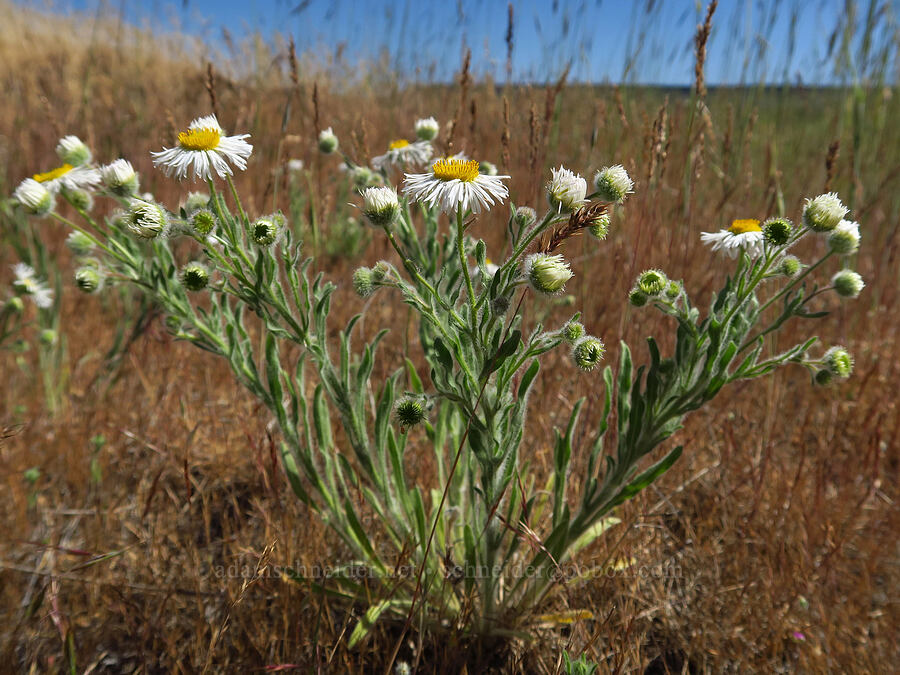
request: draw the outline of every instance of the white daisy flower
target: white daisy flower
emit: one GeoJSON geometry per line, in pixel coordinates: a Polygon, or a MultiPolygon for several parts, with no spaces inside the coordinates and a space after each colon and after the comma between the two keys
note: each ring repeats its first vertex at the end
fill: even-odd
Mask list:
{"type": "Polygon", "coordinates": [[[508,189],[501,181],[510,176],[487,176],[479,173],[479,161],[454,159],[439,159],[433,164],[431,172],[423,174],[406,174],[402,192],[412,200],[426,203],[431,207],[439,206],[440,210],[448,214],[471,209],[473,213],[477,214],[497,203],[502,203],[508,196],[508,189]]]}
{"type": "Polygon", "coordinates": [[[178,180],[186,179],[193,169],[193,179],[211,180],[214,173],[221,178],[232,175],[233,171],[229,162],[241,170],[246,170],[246,161],[252,152],[253,146],[245,141],[251,135],[245,134],[227,137],[213,114],[193,120],[187,131],[179,133],[177,147],[165,149],[159,152],[152,152],[154,165],[162,169],[167,176],[175,175],[178,180]]]}
{"type": "Polygon", "coordinates": [[[551,169],[551,179],[547,187],[548,193],[548,200],[552,208],[556,209],[558,213],[575,211],[584,204],[587,190],[586,180],[581,176],[561,166],[557,169],[551,169]]]}
{"type": "Polygon", "coordinates": [[[47,308],[51,306],[53,301],[53,293],[43,282],[38,279],[33,268],[25,263],[17,263],[13,268],[16,279],[13,282],[13,286],[24,294],[31,297],[36,306],[40,308],[47,308]]]}
{"type": "Polygon", "coordinates": [[[738,219],[733,221],[730,227],[714,233],[701,232],[701,241],[711,245],[713,251],[721,250],[731,257],[736,257],[739,250],[743,249],[752,257],[760,255],[763,250],[764,236],[758,220],[754,219],[738,219]]]}
{"type": "Polygon", "coordinates": [[[394,168],[406,169],[407,165],[417,167],[423,165],[431,159],[433,152],[433,148],[429,142],[422,140],[411,143],[403,138],[390,142],[387,153],[372,158],[372,165],[376,170],[385,171],[394,168]]]}
{"type": "Polygon", "coordinates": [[[85,165],[75,166],[65,162],[63,165],[52,170],[34,175],[32,179],[41,184],[52,193],[57,194],[63,189],[69,190],[90,189],[96,187],[101,181],[100,171],[85,165]]]}

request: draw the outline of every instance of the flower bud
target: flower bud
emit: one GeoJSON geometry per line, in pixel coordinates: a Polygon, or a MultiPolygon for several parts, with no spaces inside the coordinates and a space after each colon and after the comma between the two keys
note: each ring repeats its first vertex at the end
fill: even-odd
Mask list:
{"type": "Polygon", "coordinates": [[[39,336],[39,341],[41,345],[48,347],[53,345],[57,342],[58,338],[58,334],[55,330],[47,328],[40,331],[39,336]]]}
{"type": "Polygon", "coordinates": [[[147,239],[153,239],[167,234],[169,224],[165,211],[157,204],[150,202],[138,200],[133,200],[124,218],[125,224],[131,233],[140,238],[147,239]]]}
{"type": "Polygon", "coordinates": [[[552,209],[560,213],[570,213],[581,207],[585,200],[587,185],[584,178],[561,166],[551,170],[551,179],[547,187],[548,195],[548,201],[552,209]]]}
{"type": "Polygon", "coordinates": [[[287,170],[292,173],[298,173],[304,169],[304,163],[302,159],[289,159],[286,164],[287,170]]]}
{"type": "Polygon", "coordinates": [[[665,294],[668,299],[673,301],[678,298],[681,294],[682,287],[678,282],[674,281],[669,281],[666,286],[665,290],[665,294]]]}
{"type": "Polygon", "coordinates": [[[537,214],[533,208],[526,206],[520,206],[515,210],[514,220],[518,227],[521,229],[527,228],[536,222],[537,218],[537,214]]]}
{"type": "Polygon", "coordinates": [[[600,362],[603,358],[605,353],[605,346],[601,340],[592,336],[586,336],[576,342],[573,349],[573,359],[577,367],[585,371],[592,371],[600,362]]]}
{"type": "Polygon", "coordinates": [[[61,191],[63,195],[72,205],[77,211],[88,212],[93,208],[93,197],[90,192],[80,189],[69,189],[64,187],[61,191]]]}
{"type": "Polygon", "coordinates": [[[479,173],[483,175],[496,176],[498,173],[497,167],[493,163],[486,161],[481,161],[479,164],[479,173]]]}
{"type": "Polygon", "coordinates": [[[99,289],[102,283],[102,278],[96,267],[90,266],[84,266],[77,269],[74,276],[76,285],[80,290],[86,293],[92,293],[99,289]]]}
{"type": "Polygon", "coordinates": [[[828,232],[837,227],[848,211],[834,192],[820,195],[813,199],[807,199],[803,211],[803,222],[805,226],[816,232],[828,232]]]}
{"type": "Polygon", "coordinates": [[[860,239],[859,228],[859,224],[855,222],[846,220],[841,220],[837,227],[829,233],[827,240],[827,244],[830,251],[839,255],[850,255],[854,253],[858,250],[860,239]]]}
{"type": "Polygon", "coordinates": [[[639,288],[636,287],[631,290],[629,294],[629,301],[633,306],[638,307],[642,307],[647,304],[649,298],[647,294],[639,288]]]}
{"type": "Polygon", "coordinates": [[[834,376],[828,369],[822,369],[817,371],[814,377],[815,383],[821,386],[825,386],[829,385],[832,381],[834,376]]]}
{"type": "Polygon", "coordinates": [[[23,300],[18,296],[14,296],[5,303],[4,309],[10,313],[19,314],[23,313],[25,308],[23,300]]]}
{"type": "Polygon", "coordinates": [[[573,344],[581,338],[585,336],[585,329],[583,324],[573,320],[565,324],[561,330],[561,335],[565,341],[573,344]]]}
{"type": "Polygon", "coordinates": [[[210,197],[208,194],[201,192],[190,192],[187,196],[182,206],[186,213],[190,214],[195,211],[201,209],[207,209],[210,201],[210,197]]]}
{"type": "Polygon", "coordinates": [[[267,247],[273,245],[280,237],[282,232],[277,220],[273,216],[258,218],[251,226],[251,237],[256,244],[263,247],[267,247]]]}
{"type": "Polygon", "coordinates": [[[864,288],[865,284],[861,276],[855,271],[845,269],[839,271],[833,276],[831,280],[836,292],[842,297],[852,298],[856,298],[864,288]]]}
{"type": "Polygon", "coordinates": [[[640,275],[637,281],[636,287],[648,296],[658,296],[665,290],[668,280],[665,274],[661,270],[652,269],[644,272],[640,275]]]}
{"type": "Polygon", "coordinates": [[[318,150],[324,154],[333,154],[338,148],[339,143],[337,137],[333,132],[331,127],[319,132],[318,141],[318,150]]]}
{"type": "Polygon", "coordinates": [[[188,291],[200,291],[207,287],[209,280],[209,273],[206,266],[198,262],[191,262],[184,266],[181,271],[181,283],[188,291]]]}
{"type": "Polygon", "coordinates": [[[524,273],[530,285],[535,291],[545,294],[554,294],[562,291],[566,282],[574,276],[569,266],[562,256],[558,254],[536,253],[527,257],[524,262],[524,273]]]}
{"type": "Polygon", "coordinates": [[[89,148],[76,136],[72,135],[68,135],[61,139],[56,147],[57,154],[63,163],[67,163],[74,167],[90,162],[92,156],[89,148]]]}
{"type": "Polygon", "coordinates": [[[793,231],[793,226],[790,220],[783,218],[773,218],[764,222],[762,226],[763,236],[766,242],[773,246],[784,246],[789,240],[793,231]]]}
{"type": "Polygon", "coordinates": [[[381,282],[391,273],[391,265],[387,261],[381,260],[374,265],[372,269],[372,278],[375,283],[381,282]]]}
{"type": "Polygon", "coordinates": [[[355,292],[362,298],[366,298],[372,295],[375,289],[375,283],[371,269],[367,267],[359,267],[353,274],[352,280],[355,292]]]}
{"type": "Polygon", "coordinates": [[[198,235],[205,236],[209,234],[215,229],[217,222],[215,217],[212,212],[205,208],[202,208],[194,213],[190,221],[192,230],[198,235]]]}
{"type": "Polygon", "coordinates": [[[13,199],[23,206],[26,211],[33,215],[43,216],[52,210],[54,205],[54,198],[44,185],[31,178],[26,178],[19,185],[13,193],[13,199]]]}
{"type": "Polygon", "coordinates": [[[853,365],[853,359],[847,350],[840,346],[834,346],[825,352],[823,359],[824,366],[831,374],[840,378],[845,379],[852,373],[853,365]]]}
{"type": "Polygon", "coordinates": [[[385,187],[371,187],[365,189],[362,194],[364,199],[363,212],[372,225],[379,227],[386,227],[392,224],[398,217],[400,209],[397,193],[393,188],[385,187]]]}
{"type": "Polygon", "coordinates": [[[139,182],[138,177],[133,167],[130,162],[124,159],[117,159],[111,163],[100,168],[101,179],[105,187],[111,192],[122,197],[128,197],[136,195],[139,189],[139,182]]]}
{"type": "Polygon", "coordinates": [[[428,118],[420,119],[415,122],[415,133],[418,138],[425,141],[431,141],[439,134],[439,125],[433,116],[428,118]]]}
{"type": "Polygon", "coordinates": [[[599,240],[605,240],[609,231],[610,221],[610,217],[608,213],[603,213],[594,219],[588,227],[590,234],[599,240]]]}
{"type": "Polygon", "coordinates": [[[503,316],[508,310],[510,306],[510,300],[509,296],[499,295],[491,301],[491,311],[494,316],[503,316]]]}
{"type": "Polygon", "coordinates": [[[95,247],[95,243],[89,236],[82,232],[77,230],[71,232],[67,237],[66,244],[71,251],[77,256],[84,256],[90,254],[95,247]]]}
{"type": "Polygon", "coordinates": [[[594,182],[596,190],[599,194],[600,199],[608,202],[621,203],[627,194],[632,193],[634,184],[627,172],[622,165],[616,165],[611,167],[605,167],[598,171],[594,178],[594,182]]]}
{"type": "Polygon", "coordinates": [[[394,406],[394,419],[404,433],[407,428],[417,425],[424,421],[427,416],[426,410],[421,397],[406,395],[398,400],[394,406]]]}
{"type": "Polygon", "coordinates": [[[792,278],[798,274],[802,268],[802,264],[796,256],[788,255],[781,259],[777,269],[778,273],[788,278],[792,278]]]}

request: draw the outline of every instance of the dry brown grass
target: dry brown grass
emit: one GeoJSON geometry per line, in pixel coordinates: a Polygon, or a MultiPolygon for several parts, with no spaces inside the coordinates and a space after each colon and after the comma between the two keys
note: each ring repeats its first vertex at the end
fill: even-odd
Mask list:
{"type": "MultiPolygon", "coordinates": [[[[847,383],[828,389],[814,389],[800,368],[732,388],[691,417],[679,437],[686,454],[658,485],[622,508],[623,525],[583,555],[585,565],[633,557],[637,565],[619,573],[565,586],[548,609],[589,609],[595,617],[562,630],[540,630],[533,644],[507,646],[500,671],[555,672],[561,648],[584,653],[614,672],[890,672],[896,666],[898,562],[898,412],[895,393],[900,386],[897,331],[900,101],[870,91],[865,143],[856,174],[843,92],[708,92],[709,122],[690,124],[690,100],[674,91],[664,109],[662,92],[583,87],[497,89],[473,82],[455,128],[454,147],[499,161],[507,98],[511,189],[514,201],[540,205],[539,188],[551,164],[586,170],[619,161],[642,180],[604,245],[576,238],[565,249],[577,273],[573,307],[536,301],[525,306],[526,322],[581,311],[588,329],[613,347],[620,336],[643,358],[643,337],[672,328],[651,312],[628,309],[624,299],[636,272],[657,265],[685,283],[700,306],[724,277],[699,242],[699,233],[737,216],[771,214],[778,191],[786,195],[788,215],[798,213],[802,197],[820,193],[826,181],[853,202],[865,234],[857,266],[869,284],[859,302],[822,299],[832,316],[815,326],[827,343],[843,343],[856,355],[856,373],[847,383]],[[663,564],[675,565],[666,577],[637,574],[663,564]],[[694,156],[697,133],[704,134],[703,157],[694,156]],[[526,170],[534,156],[544,158],[533,174],[526,170]]],[[[64,298],[64,320],[72,379],[66,409],[54,419],[42,412],[40,386],[24,375],[9,354],[0,354],[0,423],[23,422],[0,446],[3,510],[0,520],[0,671],[55,672],[73,655],[79,672],[243,672],[292,663],[302,672],[371,672],[384,668],[396,627],[384,626],[355,652],[345,647],[355,619],[311,590],[264,573],[267,565],[335,563],[342,554],[311,514],[293,498],[269,449],[267,413],[234,383],[224,363],[170,339],[159,321],[133,345],[112,387],[92,387],[118,304],[70,292],[64,298]],[[100,432],[109,440],[98,456],[103,481],[91,482],[91,438],[100,432]],[[42,474],[33,492],[22,472],[36,465],[42,474]],[[246,568],[244,578],[214,573],[233,565],[246,568]]],[[[0,79],[6,102],[0,109],[0,184],[7,194],[19,179],[53,162],[53,147],[61,133],[78,133],[103,161],[125,154],[141,172],[146,188],[170,202],[184,189],[151,170],[148,152],[171,139],[171,127],[209,110],[205,53],[109,23],[67,25],[0,2],[0,79]]],[[[253,133],[254,157],[238,184],[253,208],[268,209],[277,162],[298,156],[316,171],[324,195],[338,177],[332,162],[315,156],[311,92],[316,85],[321,126],[332,125],[353,154],[378,154],[389,138],[409,132],[415,117],[434,113],[445,123],[461,99],[459,87],[403,87],[375,71],[353,88],[340,89],[303,58],[294,83],[286,47],[278,52],[255,47],[251,76],[238,77],[236,61],[215,62],[217,105],[226,128],[253,133]]],[[[576,396],[589,398],[582,418],[597,420],[600,378],[579,375],[560,357],[544,371],[524,456],[546,469],[552,427],[565,421],[576,396]]],[[[340,285],[336,325],[363,306],[344,281],[360,260],[322,259],[316,264],[340,285]]],[[[442,672],[459,649],[451,642],[425,639],[421,672],[442,672]]],[[[502,244],[502,208],[477,226],[493,251],[502,244]]],[[[400,323],[386,303],[372,303],[364,330],[400,323]]],[[[61,230],[42,222],[52,249],[66,262],[61,230]]],[[[388,370],[401,349],[399,336],[382,354],[382,370],[388,370]]],[[[388,256],[387,244],[375,240],[362,260],[388,256]]],[[[335,201],[322,197],[315,207],[325,223],[335,201]]],[[[13,261],[0,249],[3,270],[13,261]]]]}

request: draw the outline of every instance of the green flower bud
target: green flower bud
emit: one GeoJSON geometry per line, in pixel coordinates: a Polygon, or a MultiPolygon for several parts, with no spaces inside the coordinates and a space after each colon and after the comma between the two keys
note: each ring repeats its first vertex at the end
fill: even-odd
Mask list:
{"type": "Polygon", "coordinates": [[[537,219],[537,214],[533,208],[526,206],[519,206],[515,212],[514,219],[519,228],[522,229],[526,228],[535,223],[537,219]]]}
{"type": "Polygon", "coordinates": [[[536,291],[543,294],[555,294],[562,291],[566,282],[574,276],[569,266],[562,256],[558,254],[536,253],[527,257],[524,262],[524,274],[532,288],[536,291]]]}
{"type": "Polygon", "coordinates": [[[44,346],[51,346],[55,344],[58,339],[58,335],[56,331],[52,329],[47,328],[40,331],[39,336],[39,342],[44,346]]]}
{"type": "Polygon", "coordinates": [[[60,140],[56,148],[56,151],[62,162],[69,164],[75,167],[88,163],[92,157],[90,149],[76,136],[72,135],[68,135],[60,140]]]}
{"type": "Polygon", "coordinates": [[[639,288],[633,288],[629,294],[629,301],[633,306],[638,307],[642,307],[647,304],[649,298],[647,294],[639,288]]]}
{"type": "Polygon", "coordinates": [[[823,369],[816,372],[814,379],[816,384],[822,386],[826,386],[830,384],[833,380],[833,375],[828,369],[823,369]]]}
{"type": "Polygon", "coordinates": [[[85,266],[77,269],[74,276],[76,285],[80,290],[86,293],[94,293],[101,285],[103,280],[101,274],[95,267],[89,266],[85,266]]]}
{"type": "Polygon", "coordinates": [[[665,290],[668,283],[666,275],[661,270],[652,269],[643,272],[637,280],[636,287],[648,296],[658,296],[665,290]]]}
{"type": "Polygon", "coordinates": [[[417,120],[415,124],[415,131],[416,135],[420,140],[431,141],[436,137],[439,131],[439,124],[433,117],[426,118],[417,120]]]}
{"type": "Polygon", "coordinates": [[[19,296],[15,296],[10,298],[5,305],[6,310],[11,313],[19,314],[23,313],[25,308],[23,300],[19,296]]]}
{"type": "Polygon", "coordinates": [[[210,278],[208,269],[202,264],[198,262],[191,262],[184,266],[181,271],[181,283],[188,291],[200,291],[207,287],[210,278]]]}
{"type": "Polygon", "coordinates": [[[573,344],[581,338],[585,336],[585,328],[582,323],[575,321],[570,321],[561,328],[561,335],[565,341],[573,344]]]}
{"type": "Polygon", "coordinates": [[[491,301],[491,311],[496,316],[503,316],[508,310],[510,306],[510,298],[507,296],[499,295],[491,301]]]}
{"type": "Polygon", "coordinates": [[[666,286],[665,290],[665,294],[668,299],[673,301],[681,295],[681,284],[675,281],[669,281],[666,286]]]}
{"type": "Polygon", "coordinates": [[[169,227],[169,222],[165,212],[160,206],[154,203],[134,199],[124,217],[125,225],[131,233],[140,238],[147,239],[152,239],[166,235],[169,227]]]}
{"type": "Polygon", "coordinates": [[[399,215],[400,209],[397,192],[392,188],[386,187],[371,187],[365,189],[362,194],[364,201],[363,212],[372,225],[379,227],[386,227],[391,225],[399,215]]]}
{"type": "Polygon", "coordinates": [[[196,210],[207,209],[210,201],[210,197],[208,194],[201,192],[190,192],[187,196],[183,205],[184,210],[189,214],[196,210]]]}
{"type": "Polygon", "coordinates": [[[401,398],[395,403],[393,412],[395,421],[401,428],[403,432],[408,428],[416,425],[424,421],[427,416],[426,410],[421,397],[410,396],[408,395],[401,398]]]}
{"type": "Polygon", "coordinates": [[[89,236],[79,231],[72,231],[67,237],[66,244],[73,253],[77,256],[85,256],[90,254],[95,248],[95,243],[89,236]]]}
{"type": "Polygon", "coordinates": [[[830,251],[839,255],[850,255],[854,253],[858,250],[860,241],[859,224],[851,221],[842,220],[835,229],[830,232],[827,239],[827,244],[830,251]]]}
{"type": "Polygon", "coordinates": [[[216,218],[212,212],[205,208],[201,208],[192,215],[190,221],[192,230],[199,235],[205,236],[211,233],[215,228],[217,223],[216,218]]]}
{"type": "Polygon", "coordinates": [[[851,298],[857,298],[865,286],[865,284],[861,276],[855,271],[845,269],[839,271],[833,276],[831,280],[836,292],[842,297],[851,298]]]}
{"type": "Polygon", "coordinates": [[[64,188],[62,191],[63,196],[71,203],[73,207],[80,211],[89,212],[93,206],[93,197],[90,192],[80,189],[73,190],[64,188]]]}
{"type": "Polygon", "coordinates": [[[803,222],[805,226],[816,232],[826,232],[835,229],[849,210],[842,203],[835,192],[817,196],[813,199],[807,199],[803,212],[803,222]]]}
{"type": "Polygon", "coordinates": [[[602,341],[596,337],[586,336],[576,342],[573,349],[573,359],[575,363],[580,369],[588,372],[593,370],[603,359],[605,352],[605,347],[602,341]]]}
{"type": "Polygon", "coordinates": [[[823,361],[826,369],[833,375],[843,379],[848,378],[852,372],[853,368],[853,359],[847,350],[840,346],[835,346],[828,349],[823,357],[823,361]]]}
{"type": "Polygon", "coordinates": [[[605,240],[609,231],[610,221],[610,217],[608,213],[603,213],[594,219],[592,223],[588,227],[589,233],[599,240],[605,240]]]}
{"type": "Polygon", "coordinates": [[[802,268],[802,265],[800,261],[796,256],[790,255],[783,257],[777,268],[778,273],[786,277],[792,278],[798,274],[802,268]]]}
{"type": "Polygon", "coordinates": [[[366,298],[372,295],[375,289],[375,284],[372,271],[369,267],[359,267],[353,274],[352,280],[355,292],[361,297],[366,298]]]}
{"type": "Polygon", "coordinates": [[[382,282],[391,272],[391,265],[387,261],[381,260],[374,265],[372,269],[373,282],[382,282]]]}
{"type": "Polygon", "coordinates": [[[763,236],[766,242],[773,246],[782,246],[788,242],[792,234],[793,228],[791,221],[785,218],[773,218],[764,222],[762,226],[763,236]]]}
{"type": "Polygon", "coordinates": [[[598,193],[601,200],[609,202],[619,203],[623,201],[627,194],[632,193],[634,184],[627,172],[621,164],[609,167],[605,167],[598,171],[594,179],[595,188],[598,193]]]}
{"type": "Polygon", "coordinates": [[[479,162],[479,173],[490,176],[496,176],[498,172],[496,165],[490,162],[484,161],[479,162]]]}
{"type": "Polygon", "coordinates": [[[318,141],[318,150],[324,154],[333,154],[337,149],[339,144],[337,136],[333,132],[331,127],[319,132],[318,141]]]}
{"type": "Polygon", "coordinates": [[[138,177],[131,163],[124,159],[117,159],[111,163],[100,168],[101,179],[105,187],[112,193],[121,197],[130,197],[136,195],[139,190],[139,182],[138,177]]]}
{"type": "Polygon", "coordinates": [[[264,247],[272,246],[280,237],[282,232],[278,225],[277,221],[272,217],[267,217],[263,218],[258,218],[251,226],[251,237],[257,245],[264,247]]]}

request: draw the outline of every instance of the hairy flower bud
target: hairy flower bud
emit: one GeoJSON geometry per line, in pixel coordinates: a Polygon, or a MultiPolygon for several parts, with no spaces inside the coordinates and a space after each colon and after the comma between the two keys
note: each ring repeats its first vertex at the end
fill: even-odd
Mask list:
{"type": "Polygon", "coordinates": [[[605,240],[609,231],[610,221],[610,217],[608,213],[603,213],[594,219],[588,227],[588,230],[592,236],[599,240],[605,240]]]}
{"type": "Polygon", "coordinates": [[[205,265],[198,262],[191,262],[184,266],[181,271],[181,283],[188,291],[200,291],[207,287],[209,280],[209,272],[205,265]]]}
{"type": "Polygon", "coordinates": [[[559,213],[571,213],[581,207],[585,200],[587,186],[585,178],[561,166],[557,169],[551,169],[551,179],[547,188],[549,205],[559,213]]]}
{"type": "Polygon", "coordinates": [[[337,136],[333,132],[331,127],[319,132],[318,141],[318,150],[324,154],[333,154],[337,149],[339,144],[337,136]]]}
{"type": "Polygon", "coordinates": [[[527,257],[524,262],[524,274],[532,288],[536,291],[543,294],[554,294],[562,291],[567,281],[572,278],[573,274],[568,264],[560,254],[535,253],[527,257]]]}
{"type": "Polygon", "coordinates": [[[122,197],[130,197],[136,195],[139,189],[139,182],[138,177],[131,163],[124,159],[117,159],[111,163],[100,168],[100,173],[101,179],[105,187],[111,192],[122,197]]]}
{"type": "Polygon", "coordinates": [[[133,200],[124,218],[125,225],[131,233],[140,238],[151,239],[163,236],[168,232],[169,223],[165,211],[158,205],[152,202],[137,200],[133,200]]]}
{"type": "Polygon", "coordinates": [[[74,276],[76,285],[80,290],[86,293],[92,293],[99,289],[102,283],[102,278],[97,268],[92,266],[84,266],[77,269],[74,276]]]}
{"type": "Polygon", "coordinates": [[[206,208],[202,208],[194,213],[191,217],[190,222],[191,228],[197,235],[205,236],[209,234],[215,229],[217,222],[213,213],[206,208]]]}
{"type": "Polygon", "coordinates": [[[95,242],[85,233],[76,230],[71,232],[67,237],[66,244],[71,251],[77,256],[84,256],[89,254],[95,249],[95,242]]]}
{"type": "Polygon", "coordinates": [[[855,222],[846,220],[841,220],[839,224],[828,234],[827,243],[829,250],[834,253],[840,255],[850,255],[854,253],[858,250],[860,241],[859,224],[855,222]]]}
{"type": "Polygon", "coordinates": [[[669,281],[666,285],[665,291],[665,296],[670,300],[674,300],[678,298],[681,294],[682,289],[681,284],[675,281],[669,281]]]}
{"type": "Polygon", "coordinates": [[[841,221],[847,213],[849,209],[843,205],[835,192],[820,195],[813,199],[807,199],[803,211],[803,222],[805,226],[816,232],[827,232],[833,230],[841,221]]]}
{"type": "Polygon", "coordinates": [[[766,242],[773,246],[783,246],[789,241],[793,231],[793,226],[790,220],[783,218],[773,218],[764,222],[762,226],[763,236],[766,242]]]}
{"type": "Polygon", "coordinates": [[[200,209],[208,209],[210,198],[208,194],[201,192],[190,192],[187,196],[183,205],[184,210],[189,214],[200,209]]]}
{"type": "Polygon", "coordinates": [[[599,339],[592,336],[585,336],[578,340],[574,345],[572,355],[576,366],[585,371],[592,371],[600,362],[603,358],[605,353],[605,344],[599,339]]]}
{"type": "Polygon", "coordinates": [[[392,188],[386,187],[371,187],[365,189],[362,194],[364,199],[363,212],[372,225],[379,227],[386,227],[392,224],[398,217],[400,210],[397,192],[392,188]]]}
{"type": "Polygon", "coordinates": [[[393,412],[395,421],[401,428],[404,433],[407,428],[417,425],[426,419],[427,414],[422,397],[407,395],[401,398],[395,403],[393,412]]]}
{"type": "Polygon", "coordinates": [[[857,298],[865,286],[865,284],[861,276],[857,272],[847,269],[838,271],[831,280],[836,292],[842,297],[851,298],[857,298]]]}
{"type": "Polygon", "coordinates": [[[576,342],[581,338],[585,336],[585,328],[583,324],[573,320],[565,324],[561,330],[561,334],[563,338],[567,342],[574,344],[576,342]]]}
{"type": "Polygon", "coordinates": [[[415,133],[418,138],[425,141],[431,141],[439,134],[439,125],[433,116],[427,118],[420,119],[415,122],[415,133]]]}
{"type": "Polygon", "coordinates": [[[366,298],[372,295],[375,289],[375,283],[372,270],[367,267],[359,267],[353,274],[352,281],[355,292],[362,298],[366,298]]]}
{"type": "Polygon", "coordinates": [[[643,272],[637,280],[636,287],[648,296],[658,296],[665,290],[668,280],[665,274],[661,270],[652,269],[643,272]]]}
{"type": "Polygon", "coordinates": [[[535,223],[537,219],[537,214],[533,208],[526,206],[520,206],[515,210],[514,221],[520,229],[524,229],[535,223]]]}
{"type": "Polygon", "coordinates": [[[647,304],[649,298],[647,294],[639,288],[635,287],[629,292],[629,302],[636,307],[642,307],[647,304]]]}
{"type": "Polygon", "coordinates": [[[372,269],[373,282],[381,282],[391,273],[391,265],[387,261],[381,260],[374,265],[372,269]]]}
{"type": "Polygon", "coordinates": [[[44,185],[31,178],[26,178],[19,185],[13,193],[13,199],[20,204],[25,210],[33,215],[43,216],[52,210],[54,205],[54,200],[53,196],[44,185]]]}
{"type": "Polygon", "coordinates": [[[605,167],[598,171],[594,178],[594,182],[596,190],[599,194],[600,199],[608,202],[621,203],[628,193],[632,193],[634,184],[627,172],[622,165],[615,165],[610,167],[605,167]]]}
{"type": "Polygon", "coordinates": [[[798,274],[802,268],[802,265],[799,259],[795,256],[791,255],[786,255],[780,262],[777,269],[778,273],[788,278],[792,278],[798,274]]]}
{"type": "Polygon", "coordinates": [[[63,163],[69,164],[74,167],[90,162],[92,156],[89,148],[76,136],[69,135],[61,139],[56,147],[57,154],[63,163]]]}
{"type": "Polygon", "coordinates": [[[285,221],[277,219],[273,216],[258,218],[251,226],[251,236],[255,243],[260,246],[265,247],[271,246],[278,241],[283,232],[283,228],[279,226],[285,221]]]}
{"type": "Polygon", "coordinates": [[[825,352],[823,359],[824,366],[833,375],[843,379],[848,378],[852,372],[853,368],[853,360],[849,352],[844,348],[840,346],[834,346],[825,352]]]}

